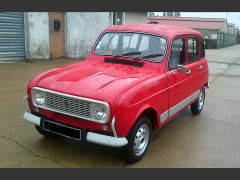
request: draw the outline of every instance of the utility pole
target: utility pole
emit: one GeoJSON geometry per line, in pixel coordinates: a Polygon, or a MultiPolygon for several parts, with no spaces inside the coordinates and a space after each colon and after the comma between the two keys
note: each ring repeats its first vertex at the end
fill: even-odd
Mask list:
{"type": "Polygon", "coordinates": [[[228,12],[226,12],[226,21],[228,17],[228,12]]]}

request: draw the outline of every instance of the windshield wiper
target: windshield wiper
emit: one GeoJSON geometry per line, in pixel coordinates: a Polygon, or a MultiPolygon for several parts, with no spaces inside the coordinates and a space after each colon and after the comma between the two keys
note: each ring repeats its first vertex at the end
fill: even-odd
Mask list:
{"type": "Polygon", "coordinates": [[[161,56],[165,55],[161,53],[162,54],[153,54],[141,57],[138,58],[152,58],[160,56],[161,56]]]}
{"type": "Polygon", "coordinates": [[[130,52],[121,54],[124,56],[129,55],[137,55],[142,53],[138,51],[134,51],[136,52],[130,52]]]}

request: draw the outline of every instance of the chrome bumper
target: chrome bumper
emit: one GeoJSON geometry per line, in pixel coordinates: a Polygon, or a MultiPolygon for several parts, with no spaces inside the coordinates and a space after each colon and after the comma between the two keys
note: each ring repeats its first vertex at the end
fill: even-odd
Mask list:
{"type": "MultiPolygon", "coordinates": [[[[121,138],[104,135],[92,132],[87,132],[86,139],[89,142],[98,144],[107,146],[116,147],[121,147],[127,144],[128,142],[128,140],[127,139],[123,137],[121,138]]],[[[41,122],[41,117],[34,115],[26,111],[23,116],[23,118],[29,122],[30,122],[38,126],[40,126],[41,122]]]]}

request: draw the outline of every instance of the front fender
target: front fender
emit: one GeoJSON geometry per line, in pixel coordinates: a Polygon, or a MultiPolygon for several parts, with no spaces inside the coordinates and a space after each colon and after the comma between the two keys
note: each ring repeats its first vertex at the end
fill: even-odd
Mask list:
{"type": "Polygon", "coordinates": [[[118,137],[126,137],[130,131],[140,115],[141,115],[143,111],[149,108],[154,109],[157,113],[157,125],[160,126],[159,119],[160,114],[168,109],[168,102],[167,81],[167,77],[163,74],[156,76],[146,80],[134,86],[129,89],[123,94],[118,99],[115,108],[115,120],[116,118],[115,126],[118,137]]]}

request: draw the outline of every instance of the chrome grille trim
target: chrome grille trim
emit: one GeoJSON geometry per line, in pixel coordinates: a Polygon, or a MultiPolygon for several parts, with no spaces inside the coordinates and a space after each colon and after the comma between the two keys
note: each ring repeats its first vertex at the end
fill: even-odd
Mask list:
{"type": "Polygon", "coordinates": [[[59,111],[66,112],[72,114],[76,116],[83,116],[89,118],[91,118],[91,110],[90,112],[91,107],[91,103],[86,101],[83,101],[76,99],[59,95],[52,93],[47,92],[48,93],[45,93],[46,100],[45,98],[46,103],[45,106],[51,109],[54,109],[59,111]]]}
{"type": "Polygon", "coordinates": [[[108,103],[102,101],[86,98],[81,97],[62,93],[42,88],[36,87],[35,86],[32,90],[32,99],[34,106],[44,109],[67,115],[71,116],[100,123],[102,123],[102,124],[107,122],[109,118],[109,107],[108,103]],[[100,104],[104,105],[107,109],[108,114],[105,120],[97,120],[93,118],[92,117],[92,109],[94,105],[99,104],[100,104]],[[40,105],[36,104],[35,99],[33,95],[34,94],[34,90],[40,91],[44,93],[45,101],[44,105],[40,105]]]}

